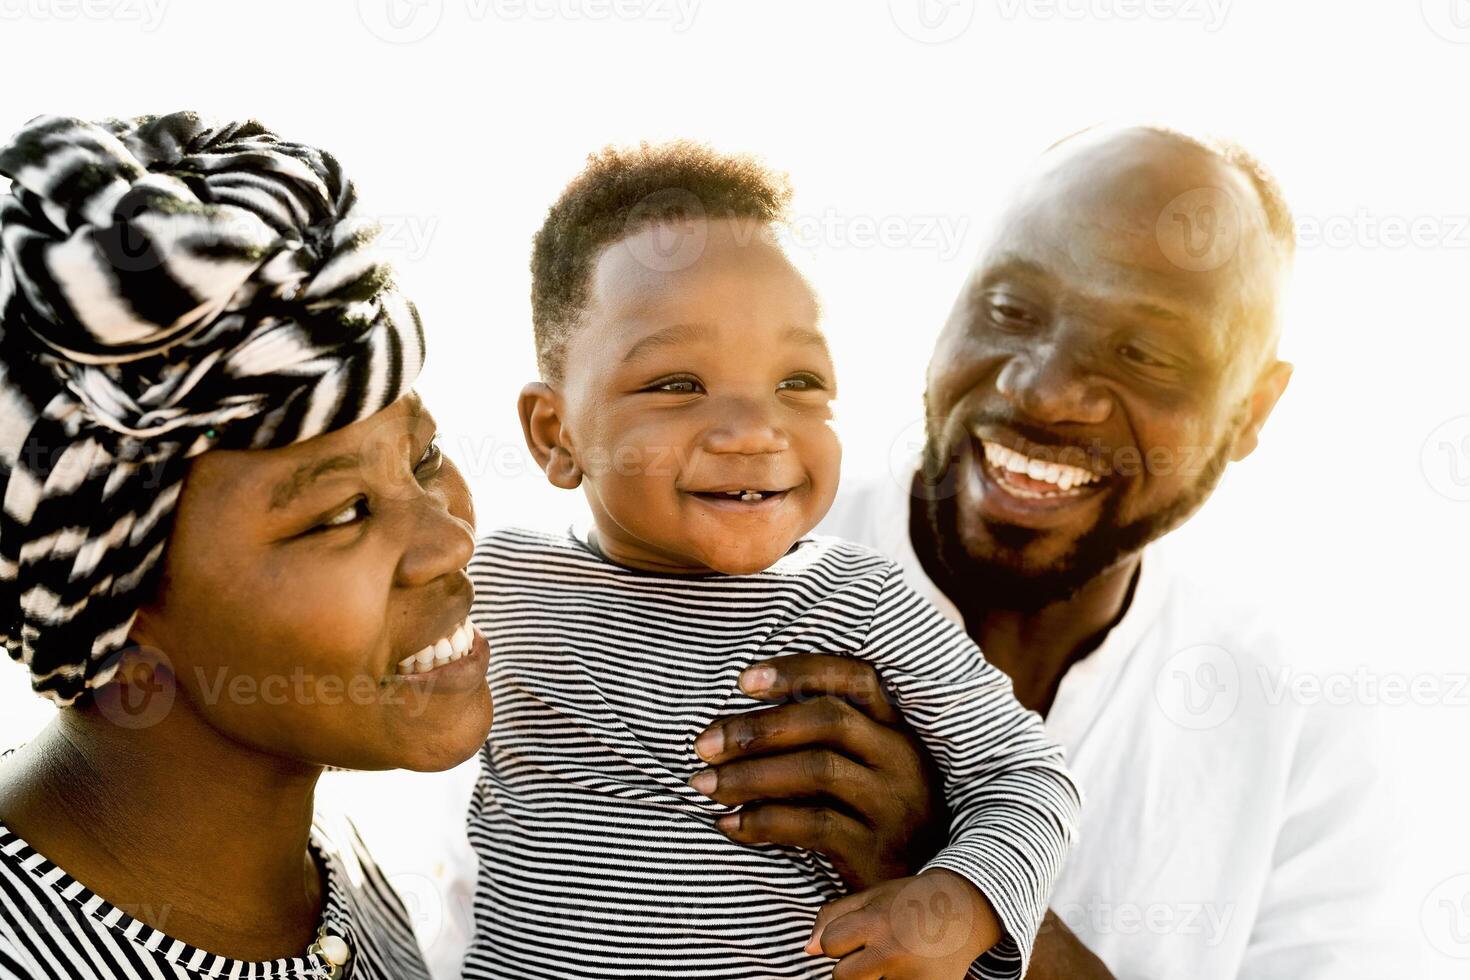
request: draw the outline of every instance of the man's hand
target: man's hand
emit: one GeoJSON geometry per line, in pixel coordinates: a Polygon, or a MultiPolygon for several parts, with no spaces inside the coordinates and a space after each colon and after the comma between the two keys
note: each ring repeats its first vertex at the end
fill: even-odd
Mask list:
{"type": "Polygon", "coordinates": [[[944,869],[934,869],[917,876],[888,882],[866,891],[831,902],[819,912],[806,952],[839,959],[832,973],[833,980],[964,980],[973,961],[999,941],[1004,931],[992,907],[975,886],[961,876],[944,869]]]}
{"type": "Polygon", "coordinates": [[[775,706],[718,720],[696,738],[695,749],[710,766],[690,780],[695,789],[724,804],[744,806],[739,813],[722,817],[715,826],[732,839],[747,844],[774,843],[801,847],[826,855],[853,891],[914,873],[947,839],[949,818],[937,770],[915,735],[904,726],[871,665],[845,656],[793,655],[754,664],[741,675],[741,689],[751,697],[780,703],[775,706]]]}

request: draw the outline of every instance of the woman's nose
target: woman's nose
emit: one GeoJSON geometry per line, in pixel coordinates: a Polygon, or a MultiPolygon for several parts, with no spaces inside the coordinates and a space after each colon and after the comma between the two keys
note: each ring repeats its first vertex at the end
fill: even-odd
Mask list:
{"type": "Polygon", "coordinates": [[[440,577],[460,572],[467,567],[474,550],[474,531],[471,523],[453,515],[443,503],[431,495],[426,495],[415,504],[420,510],[410,529],[411,538],[400,560],[397,571],[398,584],[402,587],[411,588],[430,584],[440,577]]]}

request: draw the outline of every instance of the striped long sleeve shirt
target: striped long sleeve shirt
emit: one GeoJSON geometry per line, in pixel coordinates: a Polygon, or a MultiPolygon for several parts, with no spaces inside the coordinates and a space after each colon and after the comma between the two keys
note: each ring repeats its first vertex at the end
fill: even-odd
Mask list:
{"type": "Polygon", "coordinates": [[[953,819],[949,843],[927,866],[952,870],[975,884],[997,911],[1006,936],[972,966],[972,977],[1020,978],[1074,829],[1080,797],[1039,717],[1016,702],[1008,677],[985,661],[969,637],[908,587],[895,563],[864,547],[826,538],[806,538],[770,569],[746,576],[677,576],[629,569],[604,560],[576,534],[503,530],[481,539],[470,567],[477,593],[472,617],[490,642],[495,721],[469,813],[469,834],[478,859],[474,933],[463,971],[467,980],[590,977],[818,978],[830,976],[834,961],[802,951],[819,908],[846,892],[840,876],[825,857],[796,847],[735,844],[712,825],[732,809],[698,794],[686,782],[705,765],[692,748],[695,736],[720,716],[766,706],[738,690],[737,677],[754,662],[793,653],[842,654],[869,660],[940,769],[953,819]]]}

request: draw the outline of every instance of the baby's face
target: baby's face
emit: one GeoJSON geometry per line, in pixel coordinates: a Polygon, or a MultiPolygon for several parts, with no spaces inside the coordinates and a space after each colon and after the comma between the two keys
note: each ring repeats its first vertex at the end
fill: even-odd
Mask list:
{"type": "Polygon", "coordinates": [[[825,515],[836,492],[841,450],[833,427],[834,369],[818,323],[819,307],[810,287],[760,224],[719,219],[691,226],[651,226],[607,248],[594,269],[586,313],[566,352],[561,396],[562,438],[580,469],[604,554],[624,565],[673,572],[753,573],[772,565],[825,515]],[[665,263],[672,235],[703,235],[704,247],[690,249],[691,238],[665,263]]]}

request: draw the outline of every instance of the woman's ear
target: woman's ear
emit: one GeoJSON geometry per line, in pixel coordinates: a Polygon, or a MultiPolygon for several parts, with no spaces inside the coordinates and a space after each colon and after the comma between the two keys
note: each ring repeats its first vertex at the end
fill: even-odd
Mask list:
{"type": "Polygon", "coordinates": [[[543,382],[532,382],[523,388],[518,401],[518,411],[527,448],[552,484],[563,489],[576,489],[582,481],[582,473],[564,437],[560,400],[556,391],[543,382]]]}

